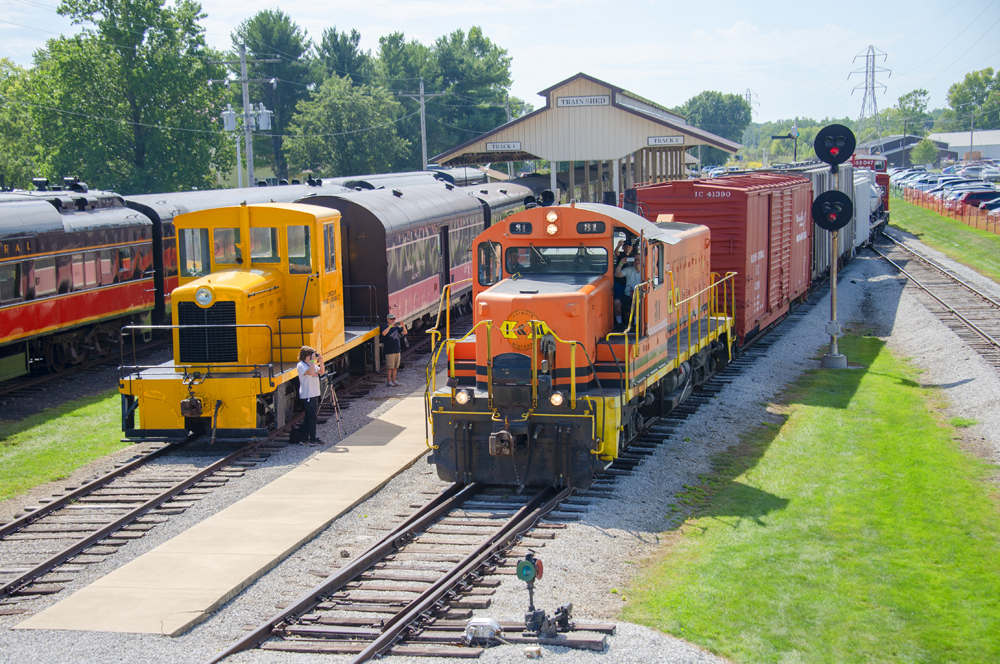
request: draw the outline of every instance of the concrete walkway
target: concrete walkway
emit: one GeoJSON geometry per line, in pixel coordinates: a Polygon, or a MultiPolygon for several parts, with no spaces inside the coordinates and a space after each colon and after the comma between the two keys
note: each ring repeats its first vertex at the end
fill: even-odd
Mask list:
{"type": "Polygon", "coordinates": [[[149,633],[176,636],[191,628],[328,526],[335,519],[356,506],[413,463],[426,451],[422,390],[409,395],[382,416],[328,450],[321,452],[270,484],[20,624],[15,629],[49,629],[149,633]]]}

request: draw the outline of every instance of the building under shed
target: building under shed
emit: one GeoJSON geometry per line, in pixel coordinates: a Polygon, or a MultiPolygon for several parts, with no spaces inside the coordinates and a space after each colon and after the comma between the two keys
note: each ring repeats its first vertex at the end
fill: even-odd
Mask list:
{"type": "Polygon", "coordinates": [[[625,189],[641,182],[658,182],[686,177],[687,149],[702,145],[714,147],[733,154],[741,148],[739,144],[688,124],[684,118],[664,107],[618,87],[584,74],[580,73],[538,93],[546,98],[545,106],[432,158],[441,167],[544,159],[550,162],[550,189],[559,193],[558,181],[565,182],[569,200],[602,201],[606,192],[614,192],[616,197],[625,189]]]}

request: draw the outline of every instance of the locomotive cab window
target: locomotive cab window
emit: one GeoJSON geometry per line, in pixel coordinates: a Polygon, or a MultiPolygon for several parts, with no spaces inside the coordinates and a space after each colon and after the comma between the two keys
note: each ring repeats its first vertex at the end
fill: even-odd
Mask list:
{"type": "Polygon", "coordinates": [[[335,239],[335,228],[334,224],[328,224],[323,228],[324,243],[325,271],[328,273],[336,270],[336,259],[335,250],[336,244],[335,239]]]}
{"type": "Polygon", "coordinates": [[[21,299],[21,278],[20,263],[16,264],[9,264],[0,266],[0,303],[5,303],[21,299]]]}
{"type": "Polygon", "coordinates": [[[237,264],[240,257],[240,252],[237,246],[240,242],[240,228],[218,228],[214,230],[214,258],[216,264],[237,264]]]}
{"type": "Polygon", "coordinates": [[[209,238],[208,229],[204,228],[181,229],[179,240],[179,254],[180,276],[185,277],[200,277],[210,273],[209,254],[209,238]]]}
{"type": "Polygon", "coordinates": [[[259,227],[257,228],[251,228],[250,236],[251,242],[251,261],[257,263],[279,263],[281,259],[278,246],[278,229],[271,227],[259,227]]]}
{"type": "Polygon", "coordinates": [[[502,277],[501,264],[501,244],[487,241],[483,242],[478,245],[478,255],[477,259],[479,282],[481,286],[490,286],[500,281],[502,277]]]}
{"type": "Polygon", "coordinates": [[[526,247],[510,247],[504,256],[508,273],[535,274],[605,274],[608,264],[607,250],[603,247],[580,244],[575,247],[555,247],[530,245],[526,247]]]}
{"type": "Polygon", "coordinates": [[[289,264],[289,274],[311,274],[311,259],[310,230],[308,226],[287,226],[287,237],[289,264]]]}
{"type": "Polygon", "coordinates": [[[653,248],[654,272],[654,276],[656,281],[655,286],[656,288],[661,287],[664,283],[664,247],[661,243],[656,243],[653,248]]]}

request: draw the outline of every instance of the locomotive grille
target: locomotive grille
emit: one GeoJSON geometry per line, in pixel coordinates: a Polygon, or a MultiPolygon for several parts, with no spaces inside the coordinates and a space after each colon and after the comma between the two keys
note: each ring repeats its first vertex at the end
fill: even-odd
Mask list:
{"type": "Polygon", "coordinates": [[[219,302],[207,308],[203,308],[192,302],[178,302],[179,343],[179,357],[182,364],[217,362],[228,362],[235,363],[237,358],[236,302],[219,302]],[[206,325],[211,327],[186,327],[185,326],[206,325]]]}

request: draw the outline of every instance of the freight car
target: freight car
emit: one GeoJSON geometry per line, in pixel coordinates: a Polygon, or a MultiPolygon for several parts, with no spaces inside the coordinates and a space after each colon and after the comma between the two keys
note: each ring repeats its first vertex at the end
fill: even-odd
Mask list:
{"type": "Polygon", "coordinates": [[[666,414],[689,396],[693,389],[729,360],[734,321],[732,314],[734,274],[714,275],[708,267],[712,243],[706,226],[671,222],[653,223],[617,207],[585,203],[528,209],[491,226],[475,239],[475,276],[473,280],[473,329],[461,338],[445,339],[437,351],[448,353],[448,385],[438,387],[432,370],[427,375],[433,463],[445,481],[586,487],[626,449],[648,418],[666,414]],[[636,242],[631,302],[623,307],[625,328],[615,331],[613,278],[615,248],[620,238],[636,242]]]}
{"type": "Polygon", "coordinates": [[[123,430],[132,439],[181,438],[194,430],[212,430],[215,436],[244,439],[261,436],[267,428],[284,426],[292,410],[297,386],[294,357],[301,345],[311,345],[320,351],[334,380],[353,370],[378,370],[378,324],[389,312],[417,327],[436,312],[443,292],[449,291],[452,306],[469,300],[470,286],[461,283],[471,272],[471,241],[483,227],[487,210],[523,207],[531,192],[516,186],[490,198],[488,205],[465,189],[441,184],[392,189],[381,189],[309,195],[289,205],[271,204],[209,209],[176,217],[180,285],[172,294],[174,360],[158,367],[122,366],[119,384],[123,397],[123,430]]]}
{"type": "Polygon", "coordinates": [[[774,173],[750,173],[713,179],[672,181],[640,186],[626,192],[627,198],[635,201],[640,212],[650,220],[666,218],[679,222],[703,224],[710,229],[712,238],[711,269],[717,272],[734,272],[738,275],[734,283],[736,344],[742,346],[786,315],[793,304],[807,294],[812,278],[812,269],[814,225],[811,218],[813,191],[810,181],[800,176],[774,173]]]}

